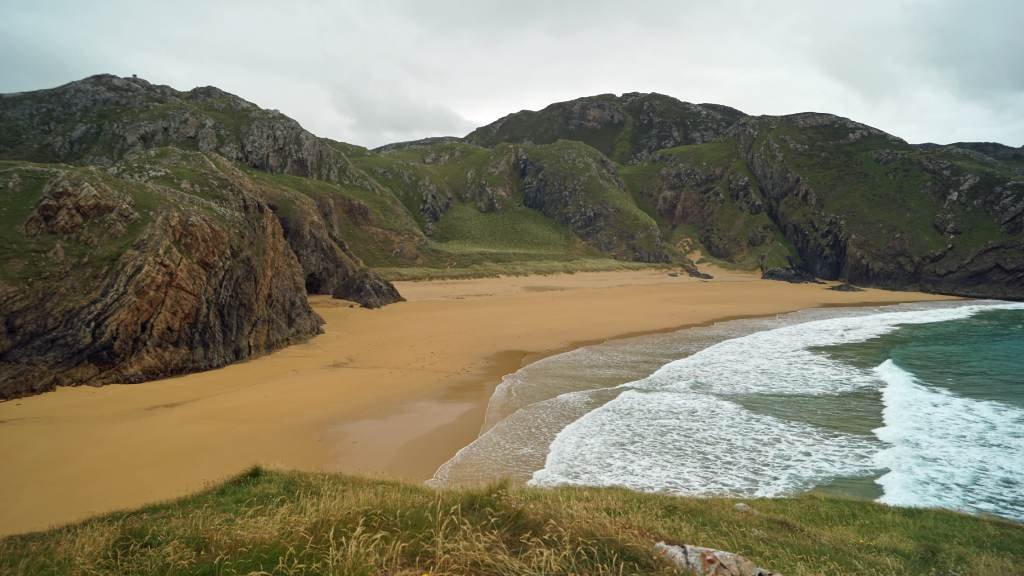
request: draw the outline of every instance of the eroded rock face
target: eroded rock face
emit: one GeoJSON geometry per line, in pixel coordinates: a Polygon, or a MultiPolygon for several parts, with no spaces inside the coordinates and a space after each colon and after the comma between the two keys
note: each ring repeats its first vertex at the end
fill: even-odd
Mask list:
{"type": "Polygon", "coordinates": [[[748,118],[738,122],[731,132],[766,200],[766,209],[799,256],[801,267],[821,278],[846,280],[857,284],[892,289],[914,289],[967,296],[1024,299],[1024,186],[1007,168],[989,157],[990,168],[966,167],[955,160],[963,151],[930,146],[927,153],[881,131],[828,114],[802,114],[778,118],[748,118]],[[873,163],[872,172],[859,168],[873,163]]]}
{"type": "MultiPolygon", "coordinates": [[[[55,386],[139,381],[218,367],[309,338],[319,332],[320,320],[306,302],[301,270],[275,216],[259,198],[240,188],[224,188],[224,198],[215,205],[155,184],[125,181],[79,169],[53,169],[42,175],[32,167],[17,172],[46,180],[43,192],[22,226],[31,239],[25,250],[45,249],[50,244],[74,249],[74,255],[34,263],[31,271],[15,269],[0,282],[0,399],[47,391],[55,386]]],[[[0,177],[10,184],[13,168],[0,177]]]]}
{"type": "Polygon", "coordinates": [[[484,146],[492,146],[500,142],[546,144],[562,139],[577,140],[588,144],[616,161],[631,162],[643,160],[655,151],[685,144],[696,144],[710,141],[722,135],[744,113],[726,106],[688,103],[656,93],[628,93],[620,96],[605,94],[552,104],[539,111],[521,111],[502,118],[467,135],[465,141],[484,146]]]}
{"type": "Polygon", "coordinates": [[[688,163],[670,157],[657,162],[659,171],[653,200],[659,215],[673,227],[685,224],[696,229],[700,241],[711,256],[732,261],[742,258],[752,249],[765,244],[775,235],[776,230],[766,218],[755,218],[764,212],[764,205],[756,186],[748,176],[729,171],[719,166],[710,166],[688,163]]]}
{"type": "Polygon", "coordinates": [[[300,194],[289,194],[290,210],[277,212],[283,230],[284,236],[295,255],[302,270],[306,291],[312,294],[329,294],[335,297],[354,301],[369,309],[404,300],[392,284],[364,266],[359,259],[333,230],[335,205],[328,201],[318,203],[300,194]]]}
{"type": "MultiPolygon", "coordinates": [[[[5,127],[5,137],[0,140],[0,157],[53,162],[73,162],[120,169],[124,159],[171,146],[179,149],[215,153],[215,158],[222,158],[263,171],[318,179],[330,182],[369,188],[377,184],[353,166],[338,144],[313,136],[295,121],[274,110],[266,110],[217,88],[205,87],[183,92],[135,78],[99,75],[48,90],[0,96],[0,119],[5,127]]],[[[318,292],[355,300],[366,306],[375,307],[401,299],[391,284],[366,268],[337,236],[304,232],[306,226],[293,220],[287,230],[299,230],[288,236],[308,276],[321,280],[309,284],[318,292]]],[[[66,204],[65,213],[47,215],[47,206],[40,207],[40,217],[54,220],[45,226],[73,226],[81,211],[100,210],[103,206],[89,206],[89,191],[82,191],[79,205],[66,204]]],[[[231,178],[237,182],[246,180],[237,169],[222,165],[221,170],[238,173],[231,178]]],[[[166,173],[134,174],[141,181],[162,177],[166,173]]],[[[321,220],[314,209],[308,217],[321,220]]],[[[27,223],[28,229],[45,223],[27,223]]]]}
{"type": "Polygon", "coordinates": [[[560,142],[546,147],[523,148],[517,160],[523,204],[566,226],[588,244],[601,251],[619,258],[649,262],[659,262],[668,260],[662,238],[655,222],[638,209],[632,209],[626,201],[615,202],[612,198],[625,197],[624,185],[616,174],[614,165],[604,156],[591,149],[573,144],[560,142]]]}
{"type": "Polygon", "coordinates": [[[142,79],[97,75],[49,90],[3,95],[0,99],[0,117],[7,133],[0,143],[0,157],[50,162],[78,162],[109,166],[132,153],[167,146],[217,153],[226,158],[261,170],[352,184],[366,184],[366,176],[356,170],[343,152],[305,130],[294,120],[276,111],[263,109],[236,96],[212,87],[197,88],[187,92],[151,84],[142,79]]]}

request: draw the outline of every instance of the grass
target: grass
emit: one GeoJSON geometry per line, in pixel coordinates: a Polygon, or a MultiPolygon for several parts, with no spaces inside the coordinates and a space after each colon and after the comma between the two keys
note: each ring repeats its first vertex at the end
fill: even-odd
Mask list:
{"type": "Polygon", "coordinates": [[[548,260],[516,260],[504,262],[485,261],[480,263],[448,267],[410,266],[377,268],[376,271],[385,278],[394,281],[416,281],[425,280],[537,275],[545,275],[566,273],[658,269],[668,268],[669,264],[653,264],[604,258],[581,258],[573,260],[552,259],[548,260]]]}
{"type": "Polygon", "coordinates": [[[865,502],[809,496],[787,499],[747,500],[754,512],[737,511],[731,499],[693,499],[609,489],[585,488],[535,489],[498,484],[480,488],[436,491],[423,486],[327,474],[253,470],[195,496],[132,511],[107,515],[63,528],[0,539],[0,573],[14,575],[102,574],[165,575],[190,574],[347,574],[448,575],[491,574],[672,574],[671,568],[653,553],[652,544],[659,540],[708,546],[742,553],[760,565],[793,576],[816,574],[916,574],[1001,575],[1019,573],[1024,557],[1024,525],[942,511],[894,508],[865,502]]]}
{"type": "Polygon", "coordinates": [[[125,251],[141,234],[152,218],[152,213],[158,202],[152,191],[144,186],[132,185],[97,170],[69,166],[0,161],[0,242],[0,282],[7,281],[19,286],[44,278],[49,274],[74,275],[84,281],[87,277],[94,280],[125,251]],[[24,225],[42,197],[47,184],[58,178],[65,178],[75,184],[110,188],[131,198],[131,203],[138,216],[127,225],[124,235],[114,237],[100,224],[87,220],[76,234],[63,237],[45,232],[31,237],[25,232],[24,225]],[[58,262],[47,255],[60,242],[67,260],[58,262]]]}

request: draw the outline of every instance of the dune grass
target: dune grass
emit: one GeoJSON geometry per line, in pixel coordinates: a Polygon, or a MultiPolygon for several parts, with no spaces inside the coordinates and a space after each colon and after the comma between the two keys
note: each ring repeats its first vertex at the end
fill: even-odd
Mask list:
{"type": "Polygon", "coordinates": [[[412,281],[450,279],[481,278],[506,276],[546,275],[567,273],[636,270],[654,270],[671,268],[670,264],[653,264],[604,258],[583,258],[572,260],[553,259],[549,260],[523,260],[503,262],[484,262],[447,268],[431,267],[386,267],[374,269],[385,278],[392,281],[412,281]]]}
{"type": "Polygon", "coordinates": [[[753,512],[734,509],[735,499],[692,499],[636,493],[620,489],[532,489],[500,484],[480,488],[436,491],[423,486],[327,474],[254,470],[194,496],[125,513],[116,513],[55,530],[0,539],[0,573],[13,575],[60,574],[211,574],[356,574],[459,575],[482,574],[671,574],[673,570],[652,552],[655,540],[703,545],[745,554],[760,565],[793,576],[816,574],[905,574],[992,575],[1019,574],[1024,563],[1024,525],[940,511],[894,508],[870,503],[810,496],[789,499],[749,500],[753,512]]]}

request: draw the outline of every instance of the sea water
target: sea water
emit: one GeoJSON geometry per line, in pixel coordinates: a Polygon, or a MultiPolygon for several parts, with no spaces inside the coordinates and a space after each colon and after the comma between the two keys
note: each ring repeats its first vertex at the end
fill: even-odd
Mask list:
{"type": "Polygon", "coordinates": [[[733,321],[665,334],[614,341],[547,358],[505,378],[492,397],[480,437],[437,471],[436,483],[466,483],[508,476],[537,485],[617,486],[695,496],[783,496],[819,489],[898,505],[940,507],[1024,519],[1024,304],[972,301],[845,309],[816,309],[770,318],[733,321]]]}

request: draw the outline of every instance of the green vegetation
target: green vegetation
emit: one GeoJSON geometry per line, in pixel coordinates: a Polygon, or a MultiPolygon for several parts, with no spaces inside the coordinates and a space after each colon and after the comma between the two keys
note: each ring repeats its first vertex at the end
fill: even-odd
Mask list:
{"type": "MultiPolygon", "coordinates": [[[[691,104],[658,94],[597,95],[512,114],[461,139],[443,138],[396,144],[376,151],[308,134],[292,120],[211,87],[178,93],[134,79],[99,76],[76,83],[78,90],[56,89],[8,96],[0,107],[0,159],[95,164],[94,178],[114,178],[128,195],[154,195],[153,204],[170,193],[216,219],[226,218],[224,187],[232,185],[234,169],[210,169],[214,156],[195,152],[212,149],[237,164],[281,217],[317,214],[327,225],[327,234],[369,266],[386,268],[390,277],[423,277],[587,268],[579,262],[604,259],[681,263],[697,250],[708,262],[739,269],[800,264],[829,277],[845,275],[868,284],[909,287],[930,285],[913,279],[927,276],[941,283],[949,276],[936,271],[974,262],[980,250],[994,246],[1011,255],[1019,242],[1019,173],[1024,151],[990,143],[964,143],[953,146],[914,146],[871,128],[830,115],[804,114],[782,117],[746,117],[737,110],[712,104],[691,104]],[[106,105],[102,94],[130,95],[131,105],[106,105]],[[174,133],[158,128],[165,120],[185,131],[174,133]],[[34,127],[50,126],[47,138],[34,127]]],[[[2,207],[4,278],[29,277],[56,240],[36,237],[28,246],[18,231],[35,194],[28,183],[8,187],[9,206],[2,207]]],[[[39,170],[72,169],[64,164],[36,164],[39,170]]]]}
{"type": "Polygon", "coordinates": [[[659,269],[669,268],[670,264],[653,264],[603,258],[584,258],[572,260],[554,258],[550,260],[511,260],[502,262],[486,261],[477,264],[457,265],[445,268],[408,266],[376,269],[384,278],[395,281],[404,280],[425,280],[513,276],[542,275],[583,272],[596,272],[630,270],[659,269]]]}
{"type": "Polygon", "coordinates": [[[547,574],[674,574],[652,549],[655,541],[701,545],[741,553],[762,566],[793,576],[817,574],[891,575],[908,574],[1004,575],[1019,572],[1024,560],[1024,527],[1013,523],[940,511],[895,508],[864,502],[805,496],[790,499],[748,500],[754,512],[736,510],[731,499],[696,499],[592,488],[533,489],[500,484],[480,488],[436,491],[422,486],[326,474],[252,471],[197,495],[128,512],[110,514],[67,527],[0,540],[0,572],[12,575],[106,574],[156,575],[195,574],[404,574],[408,575],[547,574]]]}
{"type": "MultiPolygon", "coordinates": [[[[1006,239],[991,214],[978,209],[977,193],[992,189],[1013,176],[1011,168],[995,162],[984,163],[962,153],[947,149],[931,150],[915,148],[882,133],[842,120],[822,126],[805,129],[785,121],[769,133],[782,145],[785,161],[811,186],[825,211],[857,224],[857,236],[863,250],[880,254],[891,251],[894,242],[913,257],[921,257],[943,248],[949,241],[934,223],[941,212],[947,212],[963,224],[963,234],[957,238],[956,246],[961,254],[966,254],[987,243],[1006,239]],[[973,205],[944,204],[946,192],[963,187],[968,176],[976,177],[978,182],[962,190],[976,196],[973,205]]],[[[811,217],[807,203],[794,198],[785,207],[785,218],[804,222],[811,217]]]]}
{"type": "Polygon", "coordinates": [[[620,166],[619,172],[638,206],[657,221],[668,244],[680,253],[699,250],[703,260],[727,268],[751,270],[756,268],[763,262],[769,266],[785,266],[795,250],[765,211],[766,202],[733,140],[723,139],[711,143],[680,146],[659,151],[646,162],[620,166]]]}
{"type": "Polygon", "coordinates": [[[144,186],[133,186],[108,174],[89,168],[77,168],[22,162],[0,161],[0,187],[3,191],[3,201],[0,206],[0,282],[7,281],[15,284],[33,281],[49,274],[73,274],[85,280],[95,280],[140,236],[145,227],[153,218],[154,209],[160,201],[153,190],[144,186]],[[89,221],[73,236],[62,237],[44,232],[34,236],[26,234],[24,225],[42,197],[47,184],[62,177],[78,185],[109,189],[130,201],[137,216],[128,223],[123,234],[112,237],[101,222],[89,221]],[[59,245],[63,258],[50,255],[59,245]]]}

